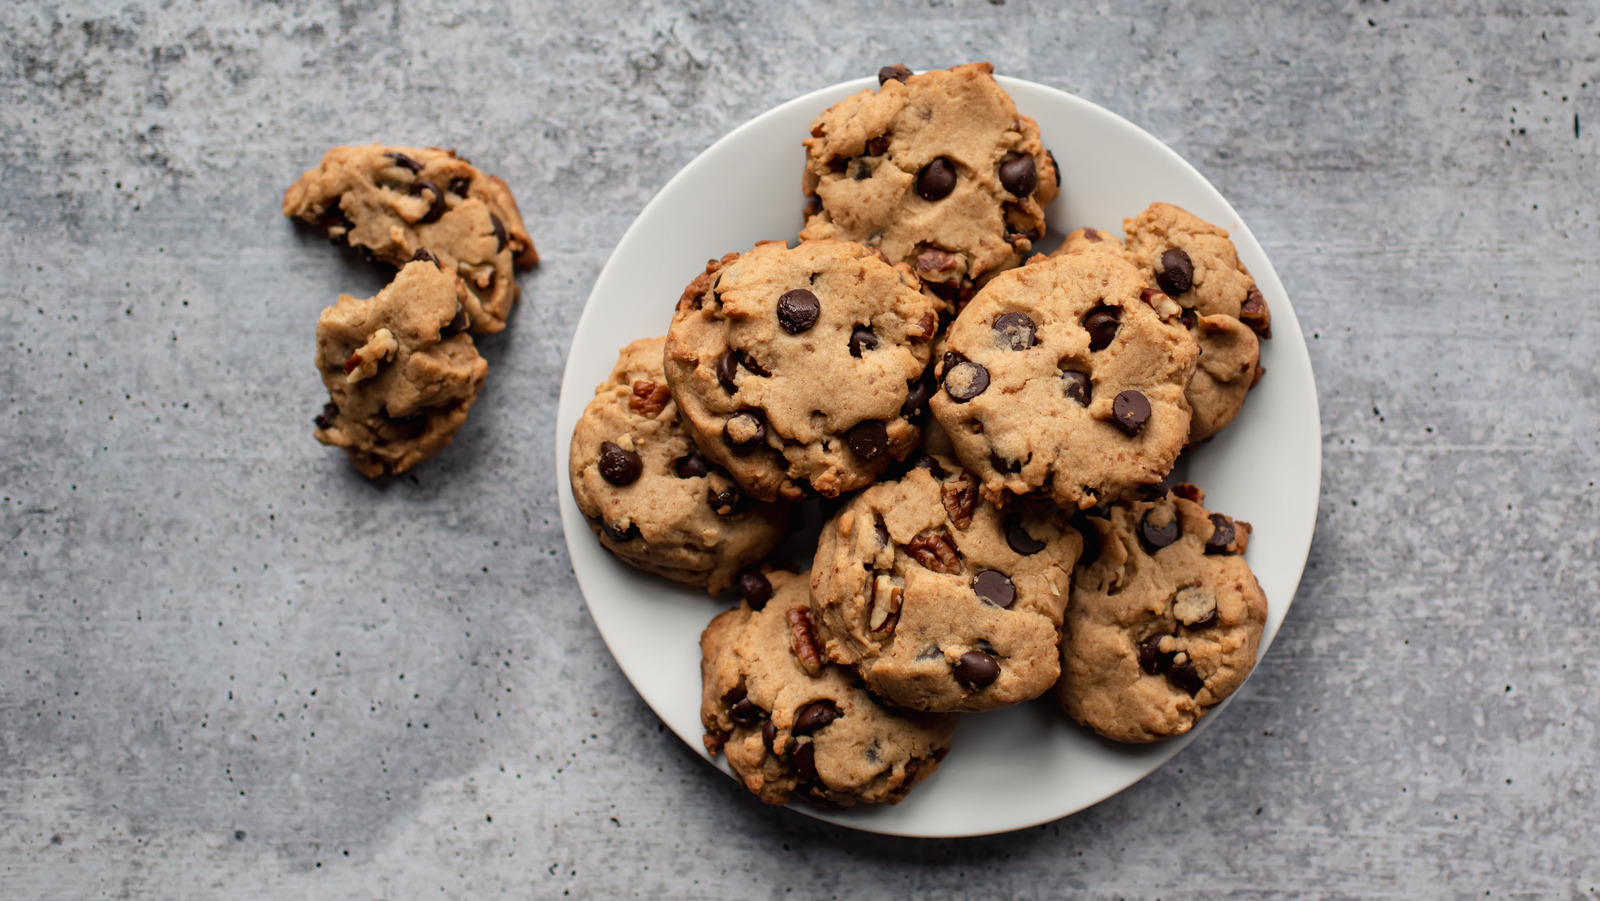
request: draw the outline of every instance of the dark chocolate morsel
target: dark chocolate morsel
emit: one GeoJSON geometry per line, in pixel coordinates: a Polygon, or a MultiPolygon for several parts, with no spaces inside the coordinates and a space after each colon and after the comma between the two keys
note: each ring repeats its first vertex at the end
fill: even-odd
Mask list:
{"type": "Polygon", "coordinates": [[[450,192],[464,198],[468,196],[470,189],[471,181],[469,177],[457,177],[450,180],[448,185],[450,192]]]}
{"type": "Polygon", "coordinates": [[[869,326],[858,325],[853,328],[848,344],[850,353],[853,357],[860,358],[864,351],[877,348],[880,344],[880,340],[869,326]]]}
{"type": "Polygon", "coordinates": [[[1204,686],[1192,661],[1186,657],[1185,660],[1173,662],[1167,670],[1166,675],[1169,682],[1174,686],[1192,696],[1197,694],[1204,686]]]}
{"type": "Polygon", "coordinates": [[[741,490],[734,484],[730,484],[720,491],[713,487],[708,488],[707,497],[708,505],[719,515],[732,515],[737,512],[739,506],[743,499],[741,490]],[[725,508],[728,513],[722,513],[725,508]]]}
{"type": "Polygon", "coordinates": [[[1138,434],[1151,415],[1151,409],[1148,399],[1141,393],[1130,388],[1118,394],[1113,402],[1113,421],[1130,437],[1138,434]]]}
{"type": "Polygon", "coordinates": [[[901,409],[902,417],[911,418],[921,413],[934,392],[934,388],[930,379],[925,377],[908,383],[907,399],[901,409]]]}
{"type": "Polygon", "coordinates": [[[969,360],[963,359],[946,369],[944,377],[944,387],[954,402],[965,403],[983,394],[987,389],[990,382],[989,373],[985,367],[969,360]]]}
{"type": "Polygon", "coordinates": [[[639,478],[642,472],[642,461],[638,454],[627,450],[612,442],[603,442],[599,462],[599,470],[603,478],[608,482],[615,485],[624,486],[631,484],[639,478]]]}
{"type": "Polygon", "coordinates": [[[980,688],[988,686],[997,680],[1000,674],[1000,667],[994,657],[981,651],[974,650],[964,653],[953,665],[954,674],[957,680],[969,688],[980,688]]]}
{"type": "Polygon", "coordinates": [[[763,723],[762,730],[763,743],[769,753],[776,755],[777,751],[775,746],[777,737],[777,730],[774,722],[769,718],[763,723]]]}
{"type": "Polygon", "coordinates": [[[419,247],[413,254],[411,261],[437,262],[433,254],[423,247],[419,247]]]}
{"type": "Polygon", "coordinates": [[[797,715],[791,730],[793,735],[809,735],[827,726],[837,719],[841,714],[833,702],[824,700],[812,703],[801,709],[797,715]]]}
{"type": "Polygon", "coordinates": [[[815,763],[815,748],[812,742],[799,743],[792,754],[791,764],[796,775],[801,783],[817,783],[819,779],[815,763]]]}
{"type": "Polygon", "coordinates": [[[423,168],[422,164],[405,154],[397,152],[392,152],[384,154],[391,159],[396,166],[406,168],[414,174],[419,174],[423,168]]]}
{"type": "Polygon", "coordinates": [[[1083,326],[1090,334],[1090,351],[1099,351],[1110,345],[1118,332],[1119,320],[1115,310],[1104,306],[1100,306],[1091,311],[1083,320],[1083,326]]]}
{"type": "Polygon", "coordinates": [[[809,290],[801,288],[788,291],[779,298],[777,305],[777,318],[784,329],[791,335],[807,331],[815,325],[820,313],[820,305],[817,296],[809,290]]]}
{"type": "Polygon", "coordinates": [[[895,64],[879,68],[878,77],[881,86],[891,80],[898,81],[904,83],[908,80],[912,73],[905,65],[895,64]]]}
{"type": "Polygon", "coordinates": [[[774,592],[769,580],[757,569],[752,568],[741,571],[738,577],[738,583],[741,594],[749,606],[754,610],[761,611],[774,592]]]}
{"type": "Polygon", "coordinates": [[[941,480],[945,478],[947,474],[936,458],[926,454],[922,454],[912,463],[912,468],[926,469],[935,478],[941,480]]]}
{"type": "Polygon", "coordinates": [[[1172,519],[1164,525],[1156,525],[1150,517],[1154,510],[1146,512],[1139,525],[1139,537],[1149,552],[1154,553],[1174,543],[1181,534],[1180,524],[1175,512],[1172,519]]]}
{"type": "Polygon", "coordinates": [[[979,598],[1001,608],[1009,608],[1015,602],[1015,586],[1005,574],[992,570],[985,570],[978,573],[972,581],[972,587],[979,598]]]}
{"type": "Polygon", "coordinates": [[[735,724],[747,728],[754,728],[764,717],[764,712],[746,697],[742,697],[728,707],[728,714],[735,724]]]}
{"type": "Polygon", "coordinates": [[[718,382],[729,394],[735,393],[736,387],[734,380],[738,365],[738,353],[730,348],[721,355],[716,366],[718,382]]]}
{"type": "Polygon", "coordinates": [[[325,404],[323,410],[314,420],[315,425],[321,429],[326,429],[331,428],[334,423],[339,412],[339,407],[334,403],[330,402],[325,404]]]}
{"type": "Polygon", "coordinates": [[[1008,460],[1001,456],[996,452],[991,451],[989,461],[992,467],[998,472],[1004,474],[1012,474],[1019,473],[1021,469],[1021,462],[1008,460]]]}
{"type": "Polygon", "coordinates": [[[1233,523],[1224,515],[1215,513],[1210,515],[1210,520],[1213,526],[1213,532],[1206,542],[1204,551],[1208,554],[1228,554],[1236,536],[1236,529],[1233,523]]]}
{"type": "Polygon", "coordinates": [[[630,523],[626,528],[620,529],[608,523],[604,523],[601,528],[605,535],[615,542],[624,543],[638,538],[640,534],[637,523],[630,523]]]}
{"type": "Polygon", "coordinates": [[[1169,477],[1164,477],[1157,482],[1141,486],[1138,490],[1140,498],[1146,500],[1157,500],[1166,496],[1172,490],[1169,477]]]}
{"type": "Polygon", "coordinates": [[[999,168],[999,178],[1003,187],[1016,197],[1021,198],[1032,194],[1037,185],[1037,173],[1036,164],[1032,155],[1022,155],[1001,164],[999,168]]]}
{"type": "Polygon", "coordinates": [[[1038,344],[1036,335],[1037,327],[1033,319],[1023,312],[1008,312],[996,318],[993,324],[994,338],[996,345],[1014,351],[1024,351],[1038,344]]]}
{"type": "Polygon", "coordinates": [[[419,180],[413,183],[410,189],[410,193],[415,196],[420,195],[425,191],[431,195],[430,207],[426,214],[418,220],[418,224],[427,224],[437,221],[447,210],[444,191],[431,181],[419,180]]]}
{"type": "Polygon", "coordinates": [[[1087,407],[1090,403],[1092,395],[1092,383],[1088,374],[1077,370],[1066,370],[1062,374],[1066,396],[1077,402],[1080,406],[1087,407]]]}
{"type": "Polygon", "coordinates": [[[944,199],[953,191],[957,181],[956,168],[946,157],[940,157],[933,160],[919,173],[916,184],[917,193],[925,200],[932,202],[944,199]]]}
{"type": "Polygon", "coordinates": [[[691,451],[690,453],[676,461],[674,465],[678,476],[685,479],[689,478],[704,477],[710,473],[710,462],[702,455],[697,452],[691,451]]]}
{"type": "Polygon", "coordinates": [[[498,217],[491,213],[490,216],[491,224],[497,243],[497,253],[505,249],[508,242],[508,233],[503,223],[498,217]]]}
{"type": "Polygon", "coordinates": [[[732,415],[722,431],[724,440],[736,454],[742,455],[748,453],[764,441],[766,436],[765,424],[760,414],[753,410],[742,410],[732,415]],[[741,441],[735,436],[741,434],[748,435],[746,439],[741,441]]]}
{"type": "Polygon", "coordinates": [[[1164,293],[1174,298],[1190,290],[1192,286],[1193,266],[1191,259],[1185,251],[1176,248],[1165,251],[1161,258],[1162,271],[1156,274],[1157,283],[1164,293]]]}
{"type": "Polygon", "coordinates": [[[1159,644],[1164,635],[1156,634],[1147,637],[1138,643],[1138,662],[1141,669],[1146,673],[1152,675],[1158,675],[1166,671],[1172,660],[1171,655],[1164,654],[1160,651],[1159,644]]]}
{"type": "Polygon", "coordinates": [[[458,303],[455,314],[450,321],[442,328],[440,333],[441,339],[451,337],[466,331],[470,328],[470,318],[464,308],[458,303]]]}
{"type": "Polygon", "coordinates": [[[858,456],[867,461],[875,459],[887,450],[889,440],[885,426],[882,422],[874,420],[866,420],[850,428],[846,434],[847,442],[851,450],[858,456]]]}
{"type": "Polygon", "coordinates": [[[1023,526],[1020,515],[1012,514],[1005,518],[1006,540],[1012,550],[1019,554],[1026,556],[1037,553],[1045,547],[1046,543],[1033,537],[1023,526]]]}

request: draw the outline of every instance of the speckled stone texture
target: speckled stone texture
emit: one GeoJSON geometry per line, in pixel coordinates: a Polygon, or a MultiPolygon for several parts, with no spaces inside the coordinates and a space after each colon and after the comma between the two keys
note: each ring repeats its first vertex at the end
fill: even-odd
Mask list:
{"type": "Polygon", "coordinates": [[[1590,897],[1599,889],[1596,691],[1600,687],[1599,294],[1600,12],[1593,3],[1353,2],[1262,4],[986,2],[641,4],[384,2],[170,2],[0,3],[0,327],[0,858],[0,893],[12,898],[813,897],[1345,898],[1590,897]],[[756,804],[662,728],[609,659],[571,577],[556,510],[554,408],[567,343],[596,273],[633,215],[676,170],[732,126],[793,95],[900,62],[920,68],[973,60],[1087,96],[1144,126],[1196,164],[1234,202],[1273,258],[1305,327],[1322,400],[1325,464],[1319,530],[1297,603],[1255,678],[1203,739],[1145,782],[1083,814],[1011,835],[958,842],[868,837],[756,804]],[[340,291],[371,296],[381,276],[278,215],[281,192],[330,145],[372,139],[450,145],[511,183],[543,257],[506,332],[480,342],[492,368],[487,388],[452,448],[414,473],[375,487],[309,434],[323,394],[311,361],[315,316],[340,291]]]}

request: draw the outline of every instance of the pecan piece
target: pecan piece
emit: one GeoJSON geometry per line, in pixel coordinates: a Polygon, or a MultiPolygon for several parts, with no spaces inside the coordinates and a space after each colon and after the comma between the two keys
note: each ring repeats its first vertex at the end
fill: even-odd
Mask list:
{"type": "Polygon", "coordinates": [[[632,393],[628,401],[629,407],[632,411],[648,417],[655,417],[663,410],[670,397],[670,391],[665,383],[659,384],[646,380],[632,382],[632,393]]]}
{"type": "Polygon", "coordinates": [[[796,606],[788,608],[785,615],[791,630],[793,651],[808,674],[815,676],[820,672],[823,662],[820,646],[807,607],[796,606]]]}
{"type": "Polygon", "coordinates": [[[351,354],[345,362],[343,368],[349,384],[355,384],[375,374],[379,364],[393,358],[399,347],[398,341],[388,328],[381,328],[372,334],[366,343],[351,354]]]}
{"type": "Polygon", "coordinates": [[[955,255],[946,251],[930,248],[921,251],[917,257],[917,271],[935,273],[953,271],[959,263],[959,258],[955,255]]]}
{"type": "Polygon", "coordinates": [[[904,593],[904,580],[887,573],[876,574],[873,581],[872,607],[869,618],[869,629],[875,635],[888,635],[893,633],[899,617],[899,613],[904,593]]]}
{"type": "Polygon", "coordinates": [[[941,484],[941,501],[952,522],[957,529],[964,530],[969,527],[978,499],[977,485],[965,472],[960,479],[941,484]]]}
{"type": "Polygon", "coordinates": [[[906,552],[921,565],[929,570],[943,574],[955,574],[961,571],[962,563],[947,532],[942,529],[935,532],[925,533],[914,538],[906,547],[906,552]]]}

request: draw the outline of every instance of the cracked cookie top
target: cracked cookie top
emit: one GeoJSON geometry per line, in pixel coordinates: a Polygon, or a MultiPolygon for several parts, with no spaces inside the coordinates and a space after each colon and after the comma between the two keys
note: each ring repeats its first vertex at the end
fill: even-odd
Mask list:
{"type": "Polygon", "coordinates": [[[927,711],[978,711],[999,708],[1041,695],[1057,680],[1059,630],[1068,600],[1068,576],[1082,546],[1079,534],[1049,504],[1017,505],[1003,512],[979,497],[976,478],[948,458],[923,457],[900,480],[880,483],[859,494],[824,527],[812,570],[811,607],[828,659],[856,667],[870,689],[896,704],[927,711]]]}
{"type": "Polygon", "coordinates": [[[444,270],[458,277],[466,288],[463,302],[474,334],[500,332],[519,291],[513,270],[535,266],[539,259],[506,182],[475,168],[450,149],[373,146],[340,146],[327,151],[318,167],[305,173],[285,192],[282,213],[321,228],[334,243],[359,248],[371,258],[399,268],[414,260],[436,260],[444,270]]]}
{"type": "Polygon", "coordinates": [[[781,242],[763,242],[750,251],[710,262],[680,298],[667,338],[665,368],[671,391],[691,437],[707,457],[727,470],[746,493],[760,500],[797,499],[811,492],[829,497],[865,486],[917,445],[920,435],[916,420],[926,401],[926,384],[919,386],[930,355],[929,344],[937,328],[936,301],[917,291],[917,279],[905,265],[891,266],[874,250],[847,241],[806,241],[791,249],[781,242]]]}

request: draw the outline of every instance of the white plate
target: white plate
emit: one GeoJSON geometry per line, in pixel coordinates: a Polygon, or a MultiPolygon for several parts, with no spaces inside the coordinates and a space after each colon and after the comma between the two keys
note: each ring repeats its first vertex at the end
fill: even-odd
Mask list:
{"type": "MultiPolygon", "coordinates": [[[[625,675],[666,724],[702,756],[698,636],[711,617],[726,606],[696,590],[651,577],[620,563],[599,546],[570,496],[567,456],[574,423],[628,340],[665,333],[678,295],[709,259],[750,248],[759,239],[795,239],[801,222],[802,141],[813,118],[832,103],[877,83],[869,77],[820,90],[765,112],[715,143],[670,180],[626,232],[598,278],[577,328],[562,385],[555,444],[555,486],[574,570],[596,625],[625,675]]],[[[1047,86],[1001,77],[1020,111],[1036,119],[1064,174],[1061,196],[1048,209],[1049,228],[1058,235],[1087,224],[1119,233],[1121,222],[1159,199],[1227,228],[1271,308],[1274,338],[1263,343],[1262,362],[1268,372],[1233,425],[1181,462],[1178,474],[1206,490],[1208,507],[1251,522],[1255,527],[1247,557],[1270,602],[1261,651],[1266,652],[1293,598],[1310,547],[1319,494],[1321,447],[1317,398],[1305,343],[1284,289],[1256,240],[1226,200],[1187,162],[1142,129],[1095,104],[1047,86]]],[[[797,802],[794,807],[813,817],[872,832],[923,837],[969,836],[1013,830],[1060,818],[1107,798],[1155,770],[1221,717],[1220,707],[1187,736],[1155,746],[1125,747],[1102,741],[1072,724],[1045,700],[1005,710],[964,716],[942,768],[899,804],[828,813],[797,802]]]]}

